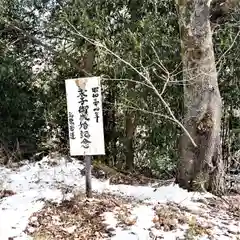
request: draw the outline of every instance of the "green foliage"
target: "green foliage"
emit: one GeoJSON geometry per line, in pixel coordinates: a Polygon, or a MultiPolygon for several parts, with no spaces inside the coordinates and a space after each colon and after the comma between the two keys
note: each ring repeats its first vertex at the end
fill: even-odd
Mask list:
{"type": "Polygon", "coordinates": [[[236,128],[237,130],[240,123],[240,117],[233,117],[233,110],[239,110],[240,100],[240,83],[239,79],[240,73],[240,53],[239,49],[238,44],[240,37],[239,32],[240,12],[240,8],[239,3],[234,10],[233,7],[226,16],[221,20],[223,23],[216,26],[213,37],[216,56],[216,59],[219,77],[219,85],[223,101],[224,107],[229,115],[227,125],[226,127],[223,123],[222,130],[225,131],[229,127],[229,135],[225,135],[223,139],[223,146],[229,146],[232,152],[231,154],[234,154],[234,152],[239,150],[239,134],[234,133],[236,128]]]}
{"type": "Polygon", "coordinates": [[[152,169],[152,171],[153,175],[158,177],[165,178],[174,178],[175,174],[176,163],[176,159],[172,158],[171,159],[169,155],[162,155],[156,154],[156,156],[153,155],[151,159],[150,165],[150,169],[152,169]]]}
{"type": "Polygon", "coordinates": [[[41,95],[41,90],[31,86],[31,75],[30,71],[22,66],[20,61],[9,55],[10,56],[1,56],[0,59],[1,64],[0,69],[0,93],[1,91],[0,99],[1,103],[0,108],[0,120],[1,124],[0,129],[0,136],[1,144],[5,144],[5,146],[9,151],[17,148],[17,144],[20,143],[20,148],[24,145],[37,145],[39,131],[44,124],[44,120],[42,118],[43,107],[41,103],[38,99],[41,95]]]}
{"type": "MultiPolygon", "coordinates": [[[[0,57],[1,63],[0,68],[1,94],[0,98],[1,140],[13,146],[18,140],[22,144],[25,140],[41,147],[59,147],[67,149],[68,143],[68,133],[64,79],[83,76],[83,60],[91,45],[79,35],[83,35],[106,46],[121,58],[133,66],[128,65],[100,47],[95,48],[94,66],[91,75],[103,76],[103,99],[106,147],[107,151],[106,162],[122,168],[126,161],[126,130],[126,115],[134,120],[133,148],[135,166],[139,168],[144,167],[150,168],[155,174],[168,176],[173,174],[178,157],[177,142],[181,129],[172,121],[159,114],[170,116],[167,110],[151,87],[146,86],[146,81],[135,70],[148,75],[156,88],[161,93],[167,80],[170,80],[165,91],[162,96],[171,108],[176,118],[182,121],[183,109],[183,98],[180,45],[177,13],[173,1],[137,0],[126,1],[88,0],[75,1],[69,0],[56,1],[4,0],[4,8],[0,8],[0,57]],[[31,71],[36,62],[41,66],[41,70],[37,72],[31,71]],[[58,139],[57,143],[53,145],[53,139],[58,139]]],[[[237,34],[238,29],[239,15],[236,11],[227,23],[216,28],[214,35],[216,58],[221,60],[219,76],[221,91],[225,105],[236,109],[240,103],[239,79],[240,71],[239,57],[240,52],[236,43],[221,59],[223,52],[228,50],[237,34]]]]}

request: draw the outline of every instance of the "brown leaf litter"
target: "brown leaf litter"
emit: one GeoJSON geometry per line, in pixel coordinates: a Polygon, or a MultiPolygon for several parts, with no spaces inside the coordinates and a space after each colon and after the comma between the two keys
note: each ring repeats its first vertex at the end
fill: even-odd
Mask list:
{"type": "Polygon", "coordinates": [[[126,229],[131,226],[135,224],[137,222],[137,218],[136,216],[132,216],[132,211],[131,211],[133,206],[132,204],[130,205],[125,205],[127,204],[116,207],[114,213],[115,211],[116,218],[118,221],[117,227],[121,227],[122,229],[126,229]]]}
{"type": "Polygon", "coordinates": [[[209,207],[213,209],[217,209],[219,211],[223,211],[225,212],[232,217],[240,221],[240,195],[230,195],[221,198],[213,199],[209,199],[208,206],[209,207]]]}
{"type": "Polygon", "coordinates": [[[111,229],[108,229],[103,220],[102,214],[112,210],[116,207],[126,204],[129,200],[124,199],[107,194],[102,194],[92,199],[86,199],[83,195],[79,195],[70,200],[65,200],[59,204],[48,202],[42,210],[33,214],[26,229],[26,233],[32,236],[34,240],[60,240],[64,239],[71,240],[98,240],[105,239],[112,235],[111,229]]]}
{"type": "Polygon", "coordinates": [[[3,189],[4,190],[0,190],[0,199],[4,199],[3,198],[11,196],[17,194],[11,190],[3,189]]]}
{"type": "MultiPolygon", "coordinates": [[[[158,187],[163,185],[167,185],[173,182],[174,181],[173,179],[169,180],[161,180],[144,176],[145,175],[135,172],[137,173],[132,173],[127,171],[123,171],[123,170],[119,171],[118,169],[112,168],[103,164],[97,163],[92,166],[92,176],[93,176],[98,179],[109,179],[109,183],[115,185],[122,184],[136,186],[144,186],[149,185],[154,183],[158,183],[158,187]]],[[[81,175],[85,175],[85,168],[84,167],[81,171],[81,175]]]]}
{"type": "Polygon", "coordinates": [[[209,236],[211,240],[212,239],[217,239],[221,236],[216,235],[216,229],[222,232],[228,237],[232,239],[239,239],[235,237],[240,237],[240,210],[239,212],[240,206],[240,195],[235,195],[233,196],[215,197],[198,200],[201,204],[200,210],[196,211],[192,211],[188,209],[181,207],[181,210],[187,212],[192,215],[192,220],[188,223],[189,227],[187,233],[193,235],[191,234],[199,235],[199,232],[209,236]],[[206,228],[207,232],[204,232],[206,228]],[[214,232],[213,228],[215,230],[215,234],[214,232]]]}
{"type": "Polygon", "coordinates": [[[240,237],[240,224],[239,219],[236,215],[236,211],[234,214],[231,212],[231,208],[236,210],[237,207],[239,207],[239,201],[236,196],[234,197],[231,196],[230,205],[226,205],[226,201],[221,200],[221,198],[216,198],[208,199],[202,204],[198,210],[195,210],[185,207],[173,202],[169,202],[165,204],[159,204],[154,208],[155,212],[155,216],[153,221],[156,229],[160,230],[162,234],[167,231],[174,231],[178,229],[186,229],[184,239],[194,239],[200,236],[206,236],[210,239],[220,239],[219,231],[224,232],[225,236],[229,239],[236,239],[235,237],[240,237]],[[217,234],[216,229],[220,229],[217,234]]]}
{"type": "MultiPolygon", "coordinates": [[[[114,234],[115,229],[108,226],[104,223],[104,213],[108,212],[112,212],[116,218],[117,222],[116,226],[124,230],[130,230],[132,226],[136,224],[138,220],[136,216],[132,214],[132,209],[140,203],[128,198],[122,198],[109,194],[94,195],[93,199],[87,199],[83,195],[76,195],[70,200],[65,200],[59,204],[48,202],[42,210],[32,215],[26,229],[26,233],[32,236],[34,240],[97,240],[110,239],[114,234]]],[[[222,203],[220,198],[206,199],[206,203],[200,203],[203,207],[197,211],[193,211],[174,202],[170,202],[163,204],[160,203],[152,207],[155,213],[152,221],[153,225],[148,233],[154,237],[152,239],[163,236],[165,232],[176,231],[180,229],[185,232],[185,239],[195,239],[194,237],[206,235],[211,239],[219,239],[213,235],[215,227],[228,229],[229,223],[237,224],[237,217],[230,212],[230,207],[222,203]],[[157,230],[159,235],[154,235],[157,230]],[[227,213],[225,215],[223,211],[227,213]]],[[[232,203],[232,208],[237,207],[239,198],[235,197],[231,199],[232,203]]],[[[237,232],[229,232],[225,232],[230,238],[236,236],[237,232]]]]}
{"type": "Polygon", "coordinates": [[[182,212],[176,204],[166,204],[168,205],[162,204],[158,204],[160,205],[155,206],[154,211],[155,209],[155,216],[153,220],[154,225],[155,223],[155,228],[158,229],[165,231],[171,231],[177,229],[178,226],[183,224],[187,223],[188,219],[186,215],[182,212]]]}
{"type": "Polygon", "coordinates": [[[150,178],[146,177],[142,175],[128,174],[118,173],[110,177],[110,184],[116,184],[114,185],[120,184],[131,185],[135,186],[142,185],[147,185],[155,182],[157,180],[150,178]]]}

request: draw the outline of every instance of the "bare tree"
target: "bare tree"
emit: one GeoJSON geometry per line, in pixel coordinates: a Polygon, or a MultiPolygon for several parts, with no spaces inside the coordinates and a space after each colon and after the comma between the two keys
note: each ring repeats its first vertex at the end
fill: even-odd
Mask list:
{"type": "Polygon", "coordinates": [[[183,134],[180,141],[180,160],[178,165],[178,169],[176,181],[182,187],[192,190],[206,190],[221,195],[224,191],[224,176],[225,172],[221,152],[220,128],[221,120],[221,113],[222,103],[217,80],[217,74],[214,54],[209,16],[211,0],[196,0],[192,1],[184,0],[176,0],[177,9],[179,14],[179,21],[183,67],[183,74],[184,82],[192,81],[192,84],[185,84],[184,89],[185,119],[184,126],[193,138],[198,147],[193,146],[186,134],[183,134]]]}

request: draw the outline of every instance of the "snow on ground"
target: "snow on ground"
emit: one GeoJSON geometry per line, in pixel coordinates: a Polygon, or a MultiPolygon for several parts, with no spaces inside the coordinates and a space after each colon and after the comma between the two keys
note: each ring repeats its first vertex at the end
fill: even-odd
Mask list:
{"type": "MultiPolygon", "coordinates": [[[[85,190],[85,179],[80,172],[84,166],[77,160],[68,161],[63,158],[56,160],[45,157],[40,162],[34,163],[29,163],[17,169],[8,169],[4,167],[0,167],[0,190],[3,189],[11,190],[17,194],[0,199],[0,240],[7,240],[12,238],[26,240],[31,238],[24,233],[28,220],[33,213],[42,209],[44,205],[44,201],[49,200],[60,202],[64,199],[71,197],[71,194],[66,194],[66,187],[72,192],[85,190]]],[[[198,199],[203,199],[207,197],[214,197],[210,194],[190,193],[173,184],[155,189],[150,186],[111,185],[107,180],[103,181],[93,178],[92,182],[93,190],[99,193],[108,192],[118,195],[132,197],[138,200],[142,200],[142,204],[135,205],[131,211],[132,216],[137,219],[135,224],[126,230],[118,226],[114,212],[108,212],[104,213],[106,223],[115,229],[115,235],[110,239],[118,240],[122,239],[131,240],[139,239],[144,240],[151,239],[149,236],[149,230],[153,225],[153,219],[155,214],[154,205],[170,202],[176,203],[193,211],[201,211],[200,203],[195,201],[198,199]]],[[[186,229],[177,229],[177,230],[164,233],[164,239],[176,239],[176,236],[181,237],[186,229]]],[[[237,228],[236,223],[228,227],[237,228]]],[[[222,236],[223,237],[218,239],[234,239],[222,236]]],[[[220,231],[219,236],[221,235],[221,229],[217,228],[216,231],[220,231]]],[[[239,230],[234,229],[235,233],[239,230]]]]}

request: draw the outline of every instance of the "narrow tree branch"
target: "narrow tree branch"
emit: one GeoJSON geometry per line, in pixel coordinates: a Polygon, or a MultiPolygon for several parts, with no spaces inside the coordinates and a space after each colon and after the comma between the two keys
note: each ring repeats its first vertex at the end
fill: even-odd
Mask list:
{"type": "Polygon", "coordinates": [[[75,28],[68,19],[68,18],[65,19],[75,32],[75,34],[81,37],[90,43],[105,50],[105,51],[114,56],[121,61],[131,68],[133,70],[147,82],[153,89],[156,94],[160,99],[169,113],[172,118],[183,130],[187,136],[188,136],[192,143],[195,147],[197,146],[193,139],[187,130],[179,120],[177,120],[168,104],[161,95],[148,77],[147,78],[144,74],[137,70],[137,68],[135,67],[130,63],[123,59],[118,55],[101,43],[89,38],[85,36],[75,28]]]}
{"type": "Polygon", "coordinates": [[[143,82],[130,79],[118,79],[104,78],[103,76],[102,80],[111,81],[126,81],[135,83],[146,86],[147,87],[151,89],[153,88],[149,85],[143,82]]]}
{"type": "Polygon", "coordinates": [[[224,57],[233,47],[236,42],[236,41],[240,34],[240,30],[239,30],[233,41],[227,50],[221,55],[216,64],[216,67],[221,61],[223,57],[224,59],[224,57]]]}
{"type": "Polygon", "coordinates": [[[22,29],[14,25],[10,25],[6,22],[5,22],[10,28],[15,30],[22,34],[25,37],[32,41],[34,44],[42,46],[44,48],[50,52],[60,56],[67,61],[69,61],[75,68],[81,72],[83,72],[88,76],[92,76],[91,74],[87,72],[83,69],[80,66],[76,61],[69,56],[66,52],[62,53],[55,50],[54,47],[51,46],[45,43],[39,39],[26,32],[22,29]]]}
{"type": "MultiPolygon", "coordinates": [[[[137,107],[127,105],[119,103],[117,103],[117,106],[125,108],[131,109],[135,111],[139,111],[144,113],[153,115],[165,118],[166,119],[167,119],[176,123],[176,121],[172,118],[166,115],[160,113],[154,112],[152,112],[148,110],[137,107]]],[[[106,101],[106,103],[108,103],[114,105],[116,104],[106,101]]]]}

